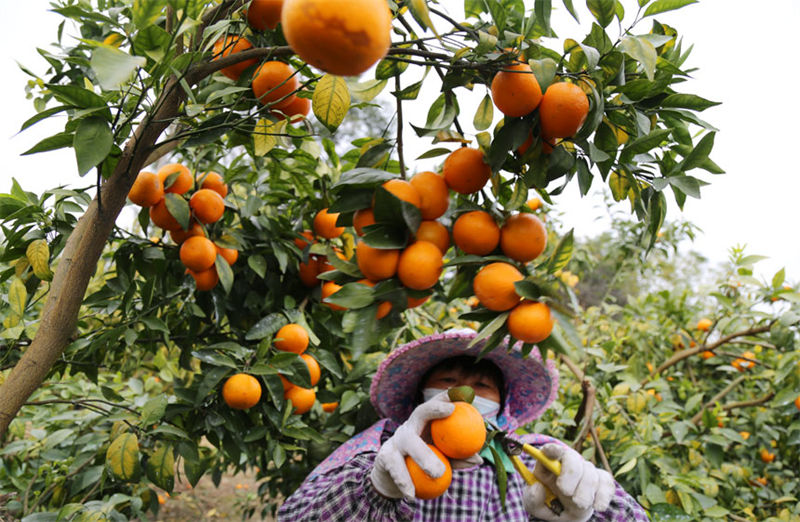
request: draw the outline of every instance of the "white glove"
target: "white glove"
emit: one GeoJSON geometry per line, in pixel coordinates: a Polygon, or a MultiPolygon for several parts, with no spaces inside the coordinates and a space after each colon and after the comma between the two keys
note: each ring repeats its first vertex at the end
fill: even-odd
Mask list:
{"type": "MultiPolygon", "coordinates": [[[[445,473],[445,465],[430,449],[421,436],[431,420],[447,417],[454,411],[455,405],[447,398],[447,393],[443,392],[415,408],[408,420],[381,446],[370,474],[371,482],[379,493],[386,497],[413,499],[415,495],[415,490],[405,463],[405,456],[410,456],[426,474],[436,479],[445,473]]],[[[451,460],[451,467],[457,469],[473,466],[482,462],[482,458],[477,454],[463,460],[451,460]]]]}
{"type": "Polygon", "coordinates": [[[562,444],[551,443],[543,446],[541,450],[548,458],[561,461],[561,474],[557,476],[538,463],[534,468],[534,474],[540,482],[526,487],[523,494],[523,500],[526,510],[535,517],[543,520],[565,522],[586,522],[596,510],[603,511],[608,508],[615,492],[615,484],[613,478],[609,473],[594,466],[574,450],[562,444]],[[564,509],[558,515],[545,504],[545,486],[556,495],[564,509]]]}

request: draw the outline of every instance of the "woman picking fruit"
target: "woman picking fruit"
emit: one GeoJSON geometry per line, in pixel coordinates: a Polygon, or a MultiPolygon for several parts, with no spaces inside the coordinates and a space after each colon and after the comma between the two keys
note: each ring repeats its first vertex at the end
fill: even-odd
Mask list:
{"type": "Polygon", "coordinates": [[[422,338],[395,349],[379,367],[371,385],[371,401],[383,419],[349,440],[322,462],[278,511],[279,520],[310,521],[479,520],[528,521],[539,520],[582,522],[589,520],[612,521],[648,521],[645,511],[610,476],[559,440],[533,433],[516,437],[521,442],[539,448],[546,457],[560,463],[560,475],[549,471],[526,453],[520,457],[538,481],[526,482],[514,469],[511,459],[504,453],[496,437],[484,445],[485,431],[476,429],[468,413],[475,408],[485,420],[509,433],[539,417],[556,398],[558,377],[552,361],[543,362],[537,349],[524,358],[518,348],[500,346],[478,360],[483,342],[467,347],[476,334],[471,331],[454,331],[422,338]],[[454,387],[470,386],[476,394],[472,406],[452,401],[454,387]],[[507,473],[507,491],[503,507],[494,466],[502,466],[507,473]],[[442,427],[441,422],[448,421],[452,427],[442,427]]]}

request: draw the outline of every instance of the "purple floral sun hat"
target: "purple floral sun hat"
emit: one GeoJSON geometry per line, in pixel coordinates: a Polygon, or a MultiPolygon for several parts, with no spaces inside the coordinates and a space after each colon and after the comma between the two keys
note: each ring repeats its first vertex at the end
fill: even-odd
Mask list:
{"type": "MultiPolygon", "coordinates": [[[[470,348],[466,348],[477,334],[471,330],[456,330],[424,337],[401,346],[392,351],[378,368],[370,388],[371,401],[380,416],[402,423],[408,418],[416,405],[417,393],[421,379],[426,372],[442,360],[461,355],[478,356],[485,343],[481,341],[470,348]]],[[[496,420],[503,429],[513,430],[541,416],[556,398],[558,386],[558,373],[552,360],[543,361],[536,346],[526,358],[521,353],[519,343],[509,349],[507,344],[503,343],[484,356],[498,366],[503,373],[505,384],[505,402],[503,410],[496,420]]]]}

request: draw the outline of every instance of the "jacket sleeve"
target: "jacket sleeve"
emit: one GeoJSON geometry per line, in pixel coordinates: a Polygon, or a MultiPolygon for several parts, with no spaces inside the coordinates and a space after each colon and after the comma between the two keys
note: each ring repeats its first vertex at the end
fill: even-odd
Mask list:
{"type": "Polygon", "coordinates": [[[295,522],[326,522],[364,520],[382,522],[411,520],[414,512],[414,504],[401,499],[397,500],[384,497],[377,492],[369,479],[370,471],[376,456],[376,452],[364,452],[356,455],[343,465],[320,474],[312,474],[285,502],[278,510],[278,521],[295,522]]]}

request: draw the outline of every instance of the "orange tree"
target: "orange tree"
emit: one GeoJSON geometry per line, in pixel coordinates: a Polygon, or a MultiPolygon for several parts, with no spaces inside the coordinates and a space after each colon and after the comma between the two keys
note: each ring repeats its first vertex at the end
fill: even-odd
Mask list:
{"type": "MultiPolygon", "coordinates": [[[[588,13],[563,2],[572,17],[594,18],[589,34],[560,41],[550,23],[550,1],[466,2],[452,13],[429,1],[360,0],[348,23],[365,25],[366,42],[354,43],[325,28],[336,2],[285,0],[281,24],[274,30],[247,16],[248,1],[57,1],[53,9],[76,24],[81,38],[67,41],[60,30],[54,49],[41,51],[49,67],[28,84],[37,113],[21,125],[24,130],[49,117],[66,117],[64,131],[40,141],[28,154],[72,147],[80,174],[96,174],[96,197],[83,190],[52,189],[40,195],[26,193],[17,182],[0,199],[4,235],[0,423],[4,457],[0,475],[13,515],[62,508],[70,512],[105,509],[137,516],[157,504],[150,488],[173,489],[176,475],[194,484],[205,472],[218,479],[227,468],[258,468],[265,498],[289,493],[332,447],[375,419],[365,393],[372,371],[391,346],[450,323],[441,319],[445,305],[472,295],[475,276],[492,263],[512,264],[522,277],[509,286],[522,302],[502,311],[478,306],[462,317],[495,346],[515,322],[508,319],[536,307],[537,332],[518,335],[556,353],[566,353],[577,305],[560,274],[574,249],[571,231],[546,243],[526,201],[532,189],[548,203],[573,182],[586,194],[592,185],[607,184],[616,200],[628,199],[643,227],[643,242],[652,247],[665,216],[667,193],[681,205],[704,185],[690,171],[722,172],[709,158],[715,130],[697,114],[715,103],[684,90],[688,55],[675,28],[657,22],[657,16],[690,1],[587,2],[588,13]],[[394,100],[396,127],[338,143],[335,132],[344,121],[358,119],[383,92],[394,100]],[[407,125],[421,141],[436,144],[418,159],[443,158],[443,175],[410,184],[402,136],[407,125]],[[255,377],[262,391],[254,406],[242,410],[223,401],[223,386],[238,372],[255,377]],[[308,334],[306,349],[282,350],[279,330],[291,322],[308,334]],[[540,102],[508,109],[516,84],[529,93],[534,80],[542,94],[540,102]],[[440,92],[424,116],[412,112],[423,86],[435,83],[440,92]],[[538,232],[535,253],[520,247],[518,223],[538,232]],[[487,94],[465,118],[461,105],[475,89],[487,94]],[[118,218],[129,194],[139,217],[132,224],[118,218]],[[489,96],[494,77],[500,73],[526,75],[526,82],[499,81],[489,96]],[[494,104],[506,115],[495,122],[494,104]],[[63,474],[49,474],[55,461],[63,474]]],[[[234,385],[230,394],[249,406],[256,393],[234,385]]]]}

